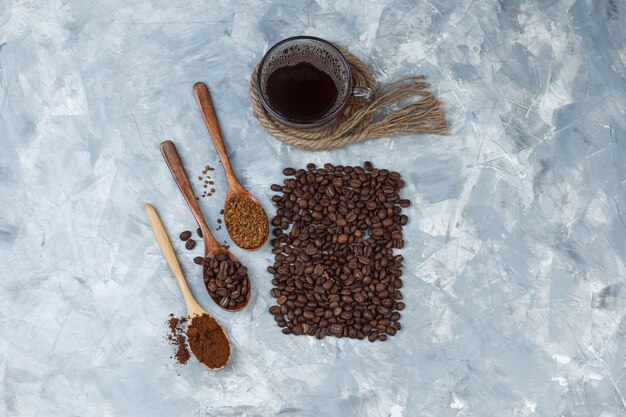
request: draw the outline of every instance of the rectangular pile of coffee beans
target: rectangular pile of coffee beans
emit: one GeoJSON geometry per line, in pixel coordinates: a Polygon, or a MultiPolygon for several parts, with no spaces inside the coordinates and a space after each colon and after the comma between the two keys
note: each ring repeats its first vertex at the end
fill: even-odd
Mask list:
{"type": "Polygon", "coordinates": [[[411,204],[408,200],[400,198],[399,193],[404,184],[398,172],[374,168],[370,162],[365,162],[363,167],[326,164],[322,169],[311,163],[304,169],[285,168],[283,185],[274,184],[270,187],[277,194],[272,197],[277,209],[272,221],[273,232],[272,244],[275,261],[267,270],[273,275],[271,294],[277,301],[269,310],[285,334],[314,336],[319,339],[330,336],[384,341],[401,329],[399,312],[405,308],[400,290],[403,256],[393,254],[393,248],[404,248],[402,229],[409,219],[400,212],[411,204]]]}

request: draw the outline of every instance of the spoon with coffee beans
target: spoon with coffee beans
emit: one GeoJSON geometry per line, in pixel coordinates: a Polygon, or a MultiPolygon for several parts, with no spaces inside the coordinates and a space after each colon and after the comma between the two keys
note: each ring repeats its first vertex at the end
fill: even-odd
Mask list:
{"type": "Polygon", "coordinates": [[[211,370],[222,370],[229,360],[231,350],[227,335],[219,323],[200,307],[189,290],[187,283],[176,257],[174,250],[159,216],[152,204],[145,204],[145,210],[158,244],[181,290],[186,303],[190,324],[187,335],[192,351],[201,364],[211,370]],[[207,346],[222,346],[220,350],[215,349],[207,354],[207,346]],[[202,340],[198,340],[198,328],[202,329],[202,340]]]}
{"type": "Polygon", "coordinates": [[[227,181],[227,191],[224,208],[224,219],[228,233],[235,244],[243,249],[254,251],[259,249],[267,240],[269,235],[269,223],[267,215],[258,201],[238,181],[229,160],[210,95],[207,86],[201,82],[194,84],[194,93],[205,123],[221,161],[224,169],[227,181]]]}
{"type": "Polygon", "coordinates": [[[250,296],[250,282],[246,267],[242,265],[240,261],[214,238],[206,222],[198,204],[185,170],[181,159],[173,142],[164,140],[159,147],[171,173],[201,230],[205,246],[204,250],[203,275],[205,286],[211,298],[223,309],[233,312],[241,310],[247,306],[250,296]]]}

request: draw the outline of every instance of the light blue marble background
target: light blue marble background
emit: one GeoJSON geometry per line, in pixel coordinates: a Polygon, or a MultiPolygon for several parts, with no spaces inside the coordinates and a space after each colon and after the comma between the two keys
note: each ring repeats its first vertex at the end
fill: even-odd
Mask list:
{"type": "MultiPolygon", "coordinates": [[[[0,0],[0,415],[5,416],[579,416],[626,416],[626,3],[622,0],[473,0],[288,1],[24,1],[0,0]],[[232,362],[225,371],[213,374],[195,363],[176,369],[169,358],[171,351],[164,339],[167,314],[185,312],[181,296],[156,245],[142,209],[145,201],[155,204],[172,236],[194,223],[160,155],[158,142],[174,139],[191,175],[218,161],[192,95],[192,83],[202,80],[210,86],[234,165],[243,183],[271,210],[269,185],[280,179],[282,166],[329,162],[355,164],[371,158],[377,166],[398,169],[407,179],[404,195],[414,201],[406,231],[403,331],[385,343],[283,336],[268,313],[270,276],[265,270],[272,258],[267,247],[257,253],[233,250],[250,267],[254,292],[247,310],[229,315],[210,303],[191,258],[200,254],[176,248],[197,299],[225,325],[235,348],[232,362]],[[310,153],[287,147],[267,135],[252,117],[248,89],[249,73],[272,43],[296,34],[316,35],[340,42],[371,65],[379,81],[390,81],[409,74],[426,74],[444,103],[454,130],[449,137],[420,136],[385,139],[324,153],[310,153]]],[[[218,193],[200,204],[213,227],[224,196],[223,173],[217,169],[218,193]]]]}

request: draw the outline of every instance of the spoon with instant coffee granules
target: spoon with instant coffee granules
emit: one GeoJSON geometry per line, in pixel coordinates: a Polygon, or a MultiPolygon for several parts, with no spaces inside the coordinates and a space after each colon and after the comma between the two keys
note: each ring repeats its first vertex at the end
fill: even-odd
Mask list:
{"type": "Polygon", "coordinates": [[[230,163],[209,92],[207,87],[203,82],[198,82],[193,87],[196,99],[206,125],[223,166],[227,181],[227,190],[224,208],[224,219],[227,230],[233,242],[243,249],[256,251],[267,241],[269,234],[269,223],[267,215],[258,201],[240,183],[237,179],[230,163]]]}
{"type": "Polygon", "coordinates": [[[154,207],[150,204],[145,204],[145,210],[158,244],[181,290],[186,303],[190,322],[186,333],[189,346],[194,355],[202,365],[212,370],[220,370],[224,368],[230,357],[230,346],[228,338],[224,330],[217,321],[198,305],[190,291],[171,244],[160,218],[154,207]]]}
{"type": "Polygon", "coordinates": [[[163,141],[160,146],[162,154],[172,175],[201,230],[204,243],[203,277],[205,285],[210,296],[218,305],[228,311],[234,312],[244,309],[248,303],[251,292],[250,282],[246,267],[242,265],[240,261],[214,238],[203,216],[184,168],[182,161],[173,142],[169,141],[163,141]]]}

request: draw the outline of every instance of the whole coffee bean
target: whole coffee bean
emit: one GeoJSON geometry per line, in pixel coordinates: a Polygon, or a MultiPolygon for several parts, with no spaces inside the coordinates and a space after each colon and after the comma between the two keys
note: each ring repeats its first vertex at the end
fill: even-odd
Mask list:
{"type": "Polygon", "coordinates": [[[269,309],[270,314],[275,315],[280,314],[280,307],[278,306],[271,306],[269,309]]]}
{"type": "Polygon", "coordinates": [[[195,240],[191,239],[188,239],[185,244],[185,248],[188,250],[192,250],[195,246],[196,244],[195,240]]]}
{"type": "MultiPolygon", "coordinates": [[[[394,256],[393,248],[403,247],[402,226],[408,222],[408,217],[401,215],[401,206],[408,204],[398,195],[404,184],[398,172],[375,168],[368,162],[362,167],[355,167],[327,164],[322,169],[311,163],[304,169],[286,168],[283,173],[287,176],[282,185],[275,184],[270,187],[276,194],[272,198],[276,205],[276,212],[271,221],[274,237],[271,241],[274,263],[267,269],[273,276],[271,294],[278,302],[271,311],[279,327],[290,329],[293,335],[349,337],[354,339],[383,340],[397,331],[399,316],[401,293],[402,258],[394,256]]],[[[244,295],[245,291],[226,283],[230,295],[244,295]]],[[[218,278],[224,280],[226,272],[221,271],[218,278]]]]}
{"type": "Polygon", "coordinates": [[[184,231],[180,234],[180,238],[182,241],[186,241],[191,237],[192,233],[189,231],[184,231]]]}
{"type": "Polygon", "coordinates": [[[344,327],[342,325],[336,324],[332,324],[329,329],[332,334],[336,336],[341,336],[343,332],[344,327]]]}
{"type": "Polygon", "coordinates": [[[200,257],[195,257],[193,260],[194,263],[198,265],[202,265],[204,261],[204,258],[200,257]]]}
{"type": "MultiPolygon", "coordinates": [[[[203,238],[203,236],[201,228],[197,228],[196,233],[197,231],[197,235],[201,238],[203,238]]],[[[219,223],[219,220],[218,221],[219,223]]]]}

